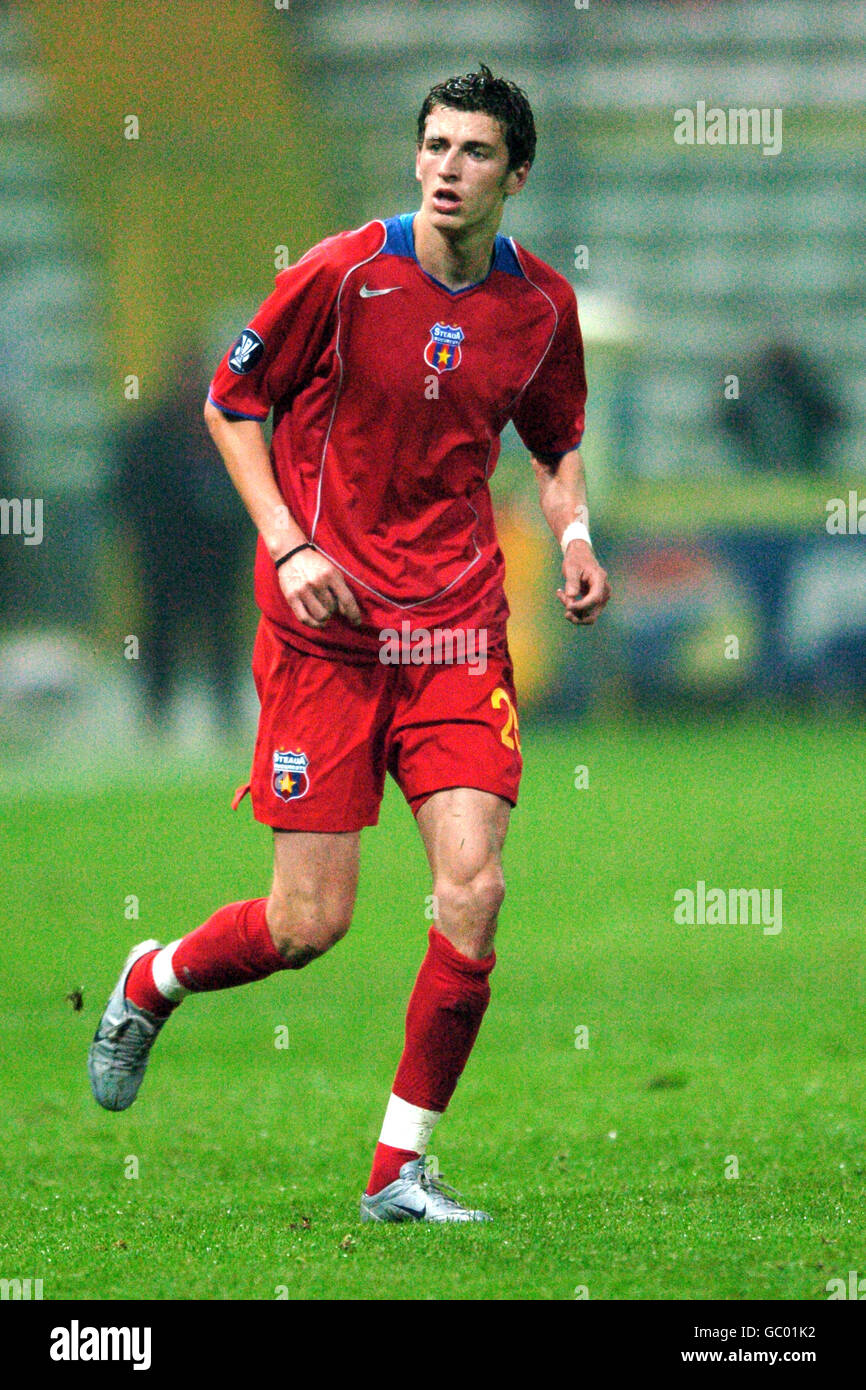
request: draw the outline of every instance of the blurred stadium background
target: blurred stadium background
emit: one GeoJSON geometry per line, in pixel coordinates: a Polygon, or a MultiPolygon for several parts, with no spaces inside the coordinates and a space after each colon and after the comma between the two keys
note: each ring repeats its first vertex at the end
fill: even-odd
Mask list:
{"type": "Polygon", "coordinates": [[[859,702],[866,680],[866,554],[859,536],[827,534],[827,501],[866,486],[866,223],[866,140],[866,12],[860,3],[622,3],[594,0],[585,11],[566,3],[339,3],[335,1],[186,3],[24,0],[0,6],[0,249],[5,289],[0,310],[0,497],[43,499],[44,537],[39,546],[11,533],[0,537],[0,718],[6,762],[43,741],[93,759],[131,747],[161,713],[160,737],[192,748],[233,725],[248,733],[256,712],[246,666],[254,619],[248,572],[252,535],[211,475],[220,465],[195,421],[184,453],[183,424],[226,345],[271,287],[277,255],[293,260],[325,233],[417,205],[412,164],[415,113],[431,81],[486,61],[526,87],[537,113],[540,152],[526,192],[509,206],[504,228],[572,279],[582,313],[590,390],[585,448],[595,542],[611,574],[616,601],[597,630],[572,639],[553,602],[558,557],[539,510],[525,452],[510,432],[493,487],[507,564],[513,650],[525,715],[547,718],[748,701],[859,702]],[[696,104],[783,108],[783,152],[675,144],[673,110],[696,104]],[[209,636],[200,610],[149,613],[148,555],[182,551],[165,518],[181,511],[200,561],[176,573],[207,609],[226,588],[232,600],[209,636]],[[180,669],[144,680],[150,664],[170,666],[175,622],[180,669]],[[195,474],[196,488],[171,493],[180,469],[195,474]],[[739,379],[739,400],[724,396],[730,373],[739,379]],[[128,636],[143,638],[138,660],[129,659],[128,636]]]}

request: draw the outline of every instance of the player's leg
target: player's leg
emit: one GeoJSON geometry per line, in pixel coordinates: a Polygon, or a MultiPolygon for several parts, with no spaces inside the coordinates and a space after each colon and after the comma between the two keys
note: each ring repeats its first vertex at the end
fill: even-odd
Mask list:
{"type": "Polygon", "coordinates": [[[277,970],[300,968],[329,948],[349,928],[357,883],[360,828],[376,822],[384,781],[384,756],[379,729],[387,668],[351,666],[305,655],[286,645],[268,622],[262,618],[254,648],[253,671],[262,707],[249,787],[256,818],[275,829],[274,876],[270,897],[228,904],[192,933],[164,947],[150,940],[133,949],[101,1022],[90,1053],[91,1083],[97,1100],[108,1108],[121,1109],[132,1103],[142,1079],[150,1046],[168,1014],[189,993],[221,989],[263,978],[277,970]]]}
{"type": "Polygon", "coordinates": [[[406,668],[404,698],[399,702],[389,744],[389,767],[415,812],[433,873],[434,926],[429,930],[428,948],[408,1006],[404,1050],[396,1075],[362,1207],[363,1219],[402,1220],[401,1206],[417,1203],[421,1210],[404,1213],[430,1219],[460,1220],[480,1218],[425,1192],[424,1156],[433,1126],[447,1106],[475,1042],[490,996],[489,977],[494,964],[493,941],[504,890],[501,856],[512,805],[516,803],[522,765],[514,688],[507,647],[503,642],[482,671],[469,672],[464,665],[406,668]]]}
{"type": "Polygon", "coordinates": [[[334,834],[299,832],[275,833],[274,878],[267,911],[270,934],[287,968],[300,968],[328,950],[346,934],[351,923],[358,883],[360,831],[334,834]]]}
{"type": "Polygon", "coordinates": [[[278,970],[301,968],[333,946],[349,930],[357,887],[360,833],[297,832],[274,833],[274,878],[269,896],[224,906],[193,932],[139,961],[133,968],[127,989],[127,998],[160,1017],[165,1015],[188,994],[227,988],[266,977],[278,970]]]}
{"type": "Polygon", "coordinates": [[[486,959],[492,951],[499,910],[504,899],[505,887],[501,859],[512,807],[503,797],[473,788],[456,787],[432,794],[420,807],[417,817],[433,879],[434,921],[438,930],[459,953],[474,960],[486,959]]]}
{"type": "Polygon", "coordinates": [[[94,1098],[105,1108],[118,1111],[132,1104],[141,1085],[152,1045],[169,1015],[188,994],[228,988],[264,978],[280,970],[302,968],[342,938],[350,925],[357,883],[359,833],[275,833],[274,876],[270,896],[223,906],[195,931],[165,947],[148,940],[132,950],[103,1015],[87,1060],[94,1098]]]}
{"type": "MultiPolygon", "coordinates": [[[[501,856],[511,808],[509,802],[496,795],[471,788],[453,788],[430,795],[417,815],[433,878],[434,923],[429,932],[428,945],[407,1009],[405,1041],[367,1187],[367,1198],[382,1192],[398,1179],[405,1164],[413,1164],[424,1155],[434,1126],[448,1105],[475,1042],[490,996],[489,975],[495,963],[493,942],[504,890],[501,856]]],[[[478,1213],[466,1212],[461,1219],[478,1219],[478,1213]]]]}

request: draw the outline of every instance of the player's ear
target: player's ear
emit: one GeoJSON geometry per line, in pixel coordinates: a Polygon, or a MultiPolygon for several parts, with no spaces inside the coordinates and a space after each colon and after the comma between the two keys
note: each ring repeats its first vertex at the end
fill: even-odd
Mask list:
{"type": "Polygon", "coordinates": [[[531,166],[529,162],[526,162],[514,170],[510,170],[506,176],[504,192],[506,196],[512,196],[519,192],[524,186],[527,180],[531,166]]]}
{"type": "Polygon", "coordinates": [[[421,179],[420,163],[421,151],[419,147],[416,147],[415,170],[415,174],[416,180],[420,181],[421,179]]]}

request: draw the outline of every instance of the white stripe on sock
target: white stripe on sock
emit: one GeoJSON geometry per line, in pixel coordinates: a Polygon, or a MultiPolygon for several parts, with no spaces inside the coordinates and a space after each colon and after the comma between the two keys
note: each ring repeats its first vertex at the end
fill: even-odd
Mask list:
{"type": "Polygon", "coordinates": [[[157,952],[152,962],[152,971],[154,983],[159,992],[163,997],[172,1002],[180,1002],[190,991],[179,983],[174,973],[172,959],[175,950],[180,943],[182,939],[178,939],[157,952]]]}
{"type": "Polygon", "coordinates": [[[440,1118],[442,1112],[424,1109],[407,1102],[392,1093],[387,1106],[379,1141],[391,1147],[425,1154],[434,1126],[440,1118]]]}

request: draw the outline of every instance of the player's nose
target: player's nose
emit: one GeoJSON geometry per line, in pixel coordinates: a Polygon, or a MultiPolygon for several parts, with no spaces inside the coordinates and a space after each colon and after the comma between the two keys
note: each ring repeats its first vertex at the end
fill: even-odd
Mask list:
{"type": "Polygon", "coordinates": [[[459,150],[449,149],[442,158],[439,167],[439,176],[445,178],[456,178],[458,173],[459,150]]]}

